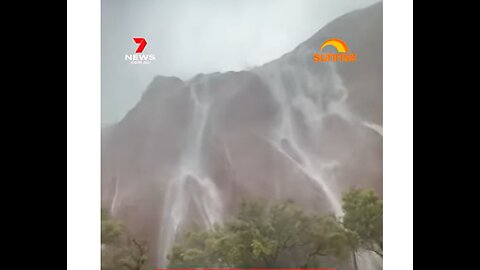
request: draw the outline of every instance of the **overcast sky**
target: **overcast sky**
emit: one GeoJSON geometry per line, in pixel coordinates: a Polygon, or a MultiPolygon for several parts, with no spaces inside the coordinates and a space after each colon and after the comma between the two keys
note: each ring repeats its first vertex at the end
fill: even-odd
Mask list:
{"type": "Polygon", "coordinates": [[[240,70],[263,64],[277,58],[293,49],[299,44],[307,39],[327,23],[344,13],[373,4],[379,0],[102,0],[102,125],[118,122],[137,102],[148,85],[155,75],[176,76],[186,80],[199,73],[222,72],[232,70],[240,70]],[[132,65],[124,59],[125,54],[134,54],[137,45],[133,43],[133,37],[145,37],[148,43],[143,53],[156,55],[156,60],[149,65],[132,65]]]}

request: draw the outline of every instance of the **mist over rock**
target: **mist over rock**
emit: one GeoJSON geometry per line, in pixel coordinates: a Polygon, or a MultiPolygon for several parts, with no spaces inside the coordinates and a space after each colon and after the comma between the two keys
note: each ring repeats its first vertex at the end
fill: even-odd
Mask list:
{"type": "Polygon", "coordinates": [[[382,136],[370,127],[382,125],[382,3],[349,13],[331,22],[291,52],[274,61],[248,71],[206,74],[200,74],[188,81],[172,77],[156,76],[137,105],[118,123],[102,131],[102,205],[125,223],[128,230],[142,238],[148,239],[152,257],[156,258],[156,267],[166,266],[166,255],[179,231],[193,223],[208,227],[229,217],[242,197],[260,197],[270,199],[290,199],[307,209],[339,214],[341,193],[351,187],[372,188],[382,195],[382,136]],[[333,37],[342,38],[359,57],[356,63],[314,63],[311,56],[325,40],[333,37]]]}

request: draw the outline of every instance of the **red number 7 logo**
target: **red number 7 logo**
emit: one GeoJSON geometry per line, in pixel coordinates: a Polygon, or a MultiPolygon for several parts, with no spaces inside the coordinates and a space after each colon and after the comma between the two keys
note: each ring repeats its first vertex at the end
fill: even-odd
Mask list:
{"type": "Polygon", "coordinates": [[[139,44],[138,48],[136,49],[135,53],[142,53],[144,49],[147,44],[147,43],[145,39],[146,38],[133,38],[133,39],[136,44],[139,44]]]}

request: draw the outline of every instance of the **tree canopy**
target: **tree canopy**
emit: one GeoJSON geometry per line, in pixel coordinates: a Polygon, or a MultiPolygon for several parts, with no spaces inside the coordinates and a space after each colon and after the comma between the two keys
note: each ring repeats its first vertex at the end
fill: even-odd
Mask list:
{"type": "Polygon", "coordinates": [[[255,267],[259,268],[278,267],[299,267],[308,265],[313,266],[335,266],[335,261],[346,259],[349,253],[347,232],[334,216],[323,216],[311,214],[307,214],[290,201],[270,205],[263,201],[249,201],[245,200],[241,203],[237,216],[221,225],[216,225],[213,230],[205,230],[195,229],[188,232],[173,248],[169,256],[170,266],[177,267],[255,267]]]}
{"type": "Polygon", "coordinates": [[[339,266],[352,265],[357,269],[357,262],[356,253],[360,250],[370,250],[383,257],[383,204],[373,191],[353,189],[344,194],[343,199],[344,216],[324,215],[306,212],[290,201],[271,203],[260,200],[243,200],[238,208],[237,214],[222,224],[217,224],[209,230],[194,227],[177,240],[168,257],[171,267],[247,268],[298,267],[325,267],[338,268],[339,266]]]}
{"type": "Polygon", "coordinates": [[[124,227],[119,221],[113,218],[106,210],[102,209],[101,216],[101,243],[102,253],[101,270],[144,270],[147,259],[147,252],[146,243],[138,240],[131,237],[125,232],[124,227]]]}
{"type": "Polygon", "coordinates": [[[383,258],[383,202],[373,191],[368,190],[353,189],[343,195],[343,205],[342,207],[344,212],[343,221],[345,228],[357,234],[360,242],[361,247],[374,252],[383,258]]]}

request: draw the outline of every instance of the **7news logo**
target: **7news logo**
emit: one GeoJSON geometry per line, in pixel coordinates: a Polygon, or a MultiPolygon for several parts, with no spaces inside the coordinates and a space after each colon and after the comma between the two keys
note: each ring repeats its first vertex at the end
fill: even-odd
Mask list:
{"type": "Polygon", "coordinates": [[[143,54],[143,52],[147,44],[147,42],[145,38],[141,37],[134,37],[133,40],[138,46],[136,50],[135,49],[135,54],[127,54],[125,55],[125,59],[126,61],[130,61],[130,64],[149,64],[156,59],[154,54],[143,54]]]}

